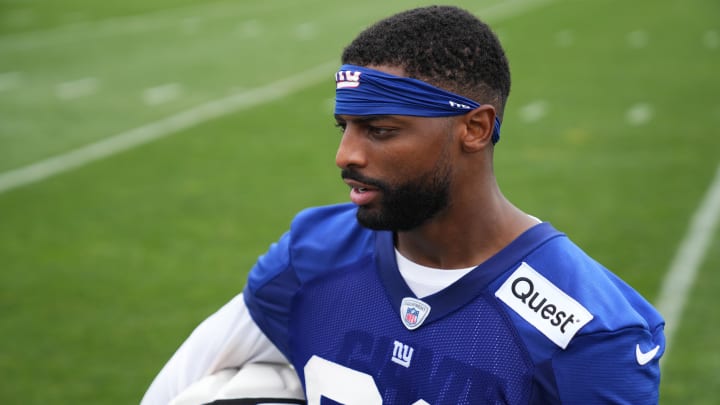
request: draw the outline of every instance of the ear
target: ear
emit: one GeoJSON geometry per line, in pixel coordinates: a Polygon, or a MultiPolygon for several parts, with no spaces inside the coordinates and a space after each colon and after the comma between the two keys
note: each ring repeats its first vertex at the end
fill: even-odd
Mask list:
{"type": "Polygon", "coordinates": [[[461,141],[463,150],[467,152],[475,152],[486,149],[492,145],[492,137],[496,113],[494,106],[485,104],[462,116],[462,120],[464,127],[464,133],[462,134],[461,141]]]}

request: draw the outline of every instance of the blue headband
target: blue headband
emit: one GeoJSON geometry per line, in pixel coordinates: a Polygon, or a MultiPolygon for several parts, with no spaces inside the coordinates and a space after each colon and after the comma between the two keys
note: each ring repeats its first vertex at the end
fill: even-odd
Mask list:
{"type": "MultiPolygon", "coordinates": [[[[401,115],[427,117],[442,117],[462,115],[482,105],[472,100],[436,87],[417,79],[402,77],[363,67],[352,65],[343,65],[336,74],[336,91],[335,114],[360,116],[375,115],[401,115]]],[[[496,143],[499,139],[501,122],[496,116],[491,142],[496,143]]]]}

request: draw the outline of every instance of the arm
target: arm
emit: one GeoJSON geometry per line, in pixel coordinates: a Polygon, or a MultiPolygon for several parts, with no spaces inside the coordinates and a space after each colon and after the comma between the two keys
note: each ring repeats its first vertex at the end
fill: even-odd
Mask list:
{"type": "Polygon", "coordinates": [[[288,363],[284,357],[265,336],[252,319],[244,302],[243,295],[239,294],[215,313],[200,324],[180,347],[156,377],[142,399],[141,405],[165,405],[192,383],[220,369],[231,367],[239,367],[249,362],[258,361],[288,363]]]}
{"type": "Polygon", "coordinates": [[[567,349],[558,353],[551,361],[552,365],[545,370],[552,373],[550,380],[554,378],[557,389],[555,401],[562,403],[647,405],[658,403],[660,376],[659,360],[664,351],[664,340],[663,329],[660,325],[654,332],[643,328],[629,328],[611,332],[596,333],[577,337],[567,349]]]}

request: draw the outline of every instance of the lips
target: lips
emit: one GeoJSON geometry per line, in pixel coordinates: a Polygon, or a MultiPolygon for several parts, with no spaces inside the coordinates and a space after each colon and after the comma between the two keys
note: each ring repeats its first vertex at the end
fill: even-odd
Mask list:
{"type": "Polygon", "coordinates": [[[366,205],[370,203],[379,196],[379,189],[358,181],[346,178],[344,180],[346,184],[351,187],[350,196],[351,201],[355,204],[361,206],[366,205]]]}

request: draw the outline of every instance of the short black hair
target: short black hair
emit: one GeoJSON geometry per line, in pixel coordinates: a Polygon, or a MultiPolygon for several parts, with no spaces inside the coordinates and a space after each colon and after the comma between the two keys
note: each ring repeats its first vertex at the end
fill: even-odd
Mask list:
{"type": "Polygon", "coordinates": [[[343,50],[342,63],[363,66],[390,66],[402,68],[409,77],[415,78],[482,103],[493,105],[501,118],[510,90],[510,74],[508,62],[500,42],[489,26],[467,11],[453,6],[432,6],[408,10],[379,21],[362,32],[343,50]]]}

